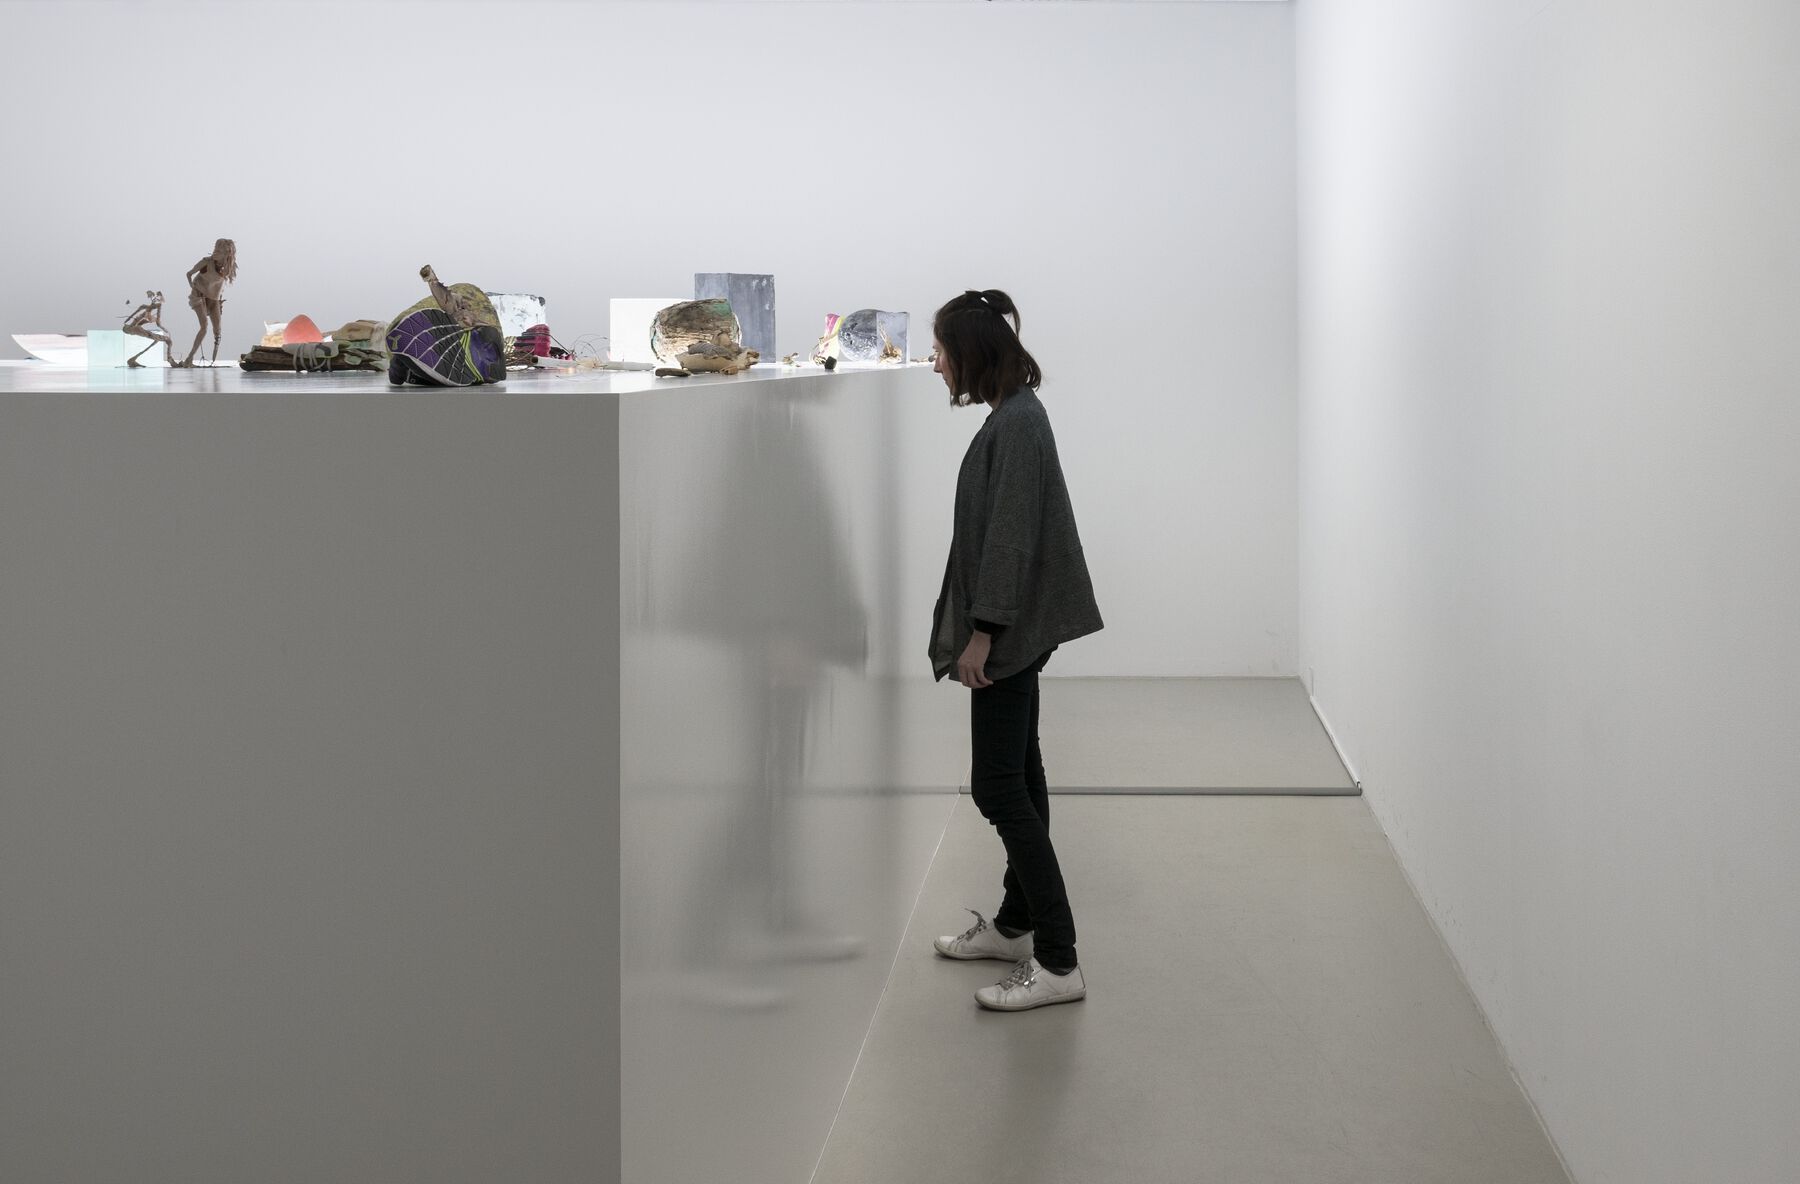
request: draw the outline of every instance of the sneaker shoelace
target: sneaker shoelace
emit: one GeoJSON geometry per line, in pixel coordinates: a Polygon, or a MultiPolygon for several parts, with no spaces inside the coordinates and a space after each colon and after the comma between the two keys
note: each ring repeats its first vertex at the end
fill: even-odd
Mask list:
{"type": "Polygon", "coordinates": [[[982,914],[972,909],[965,909],[977,917],[976,924],[961,934],[958,940],[963,941],[969,940],[989,926],[982,914]]]}
{"type": "Polygon", "coordinates": [[[1028,958],[1017,963],[1007,978],[1003,980],[999,985],[1002,990],[1011,989],[1017,987],[1030,987],[1035,981],[1036,975],[1032,967],[1032,959],[1028,958]]]}

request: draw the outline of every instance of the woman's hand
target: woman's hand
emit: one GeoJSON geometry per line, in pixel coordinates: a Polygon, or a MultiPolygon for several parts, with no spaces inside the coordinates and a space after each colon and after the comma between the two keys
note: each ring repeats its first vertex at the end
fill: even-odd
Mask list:
{"type": "Polygon", "coordinates": [[[988,687],[992,682],[984,674],[992,642],[992,635],[977,630],[972,635],[969,643],[958,662],[958,677],[962,684],[973,689],[988,687]]]}

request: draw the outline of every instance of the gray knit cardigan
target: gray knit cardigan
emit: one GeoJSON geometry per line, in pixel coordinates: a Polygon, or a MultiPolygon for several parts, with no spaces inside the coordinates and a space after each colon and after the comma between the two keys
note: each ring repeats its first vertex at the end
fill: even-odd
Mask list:
{"type": "Polygon", "coordinates": [[[1024,386],[995,406],[971,442],[960,468],[955,499],[954,531],[939,599],[935,609],[930,653],[936,680],[952,674],[978,620],[999,625],[984,672],[996,681],[1022,671],[1050,648],[1103,629],[1047,412],[1035,392],[1024,386]]]}

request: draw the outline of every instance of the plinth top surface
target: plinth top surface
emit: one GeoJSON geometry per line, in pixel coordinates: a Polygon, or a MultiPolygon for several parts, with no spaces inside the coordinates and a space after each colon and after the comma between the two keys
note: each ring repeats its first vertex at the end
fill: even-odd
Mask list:
{"type": "MultiPolygon", "coordinates": [[[[654,390],[675,390],[699,386],[771,381],[828,374],[822,366],[761,364],[737,375],[697,373],[685,378],[658,378],[650,371],[577,370],[545,367],[509,373],[503,384],[470,388],[398,387],[390,385],[384,373],[309,374],[278,372],[247,372],[235,365],[191,368],[93,369],[50,365],[39,361],[0,360],[0,392],[79,393],[160,393],[169,392],[275,394],[295,392],[361,394],[444,392],[510,394],[624,394],[654,390]]],[[[923,368],[922,362],[899,365],[839,366],[835,374],[865,373],[923,368]]]]}

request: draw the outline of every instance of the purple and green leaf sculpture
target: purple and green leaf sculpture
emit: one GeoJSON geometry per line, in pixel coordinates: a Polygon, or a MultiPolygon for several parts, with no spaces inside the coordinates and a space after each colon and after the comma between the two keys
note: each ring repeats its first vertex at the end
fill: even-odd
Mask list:
{"type": "Polygon", "coordinates": [[[482,323],[465,329],[439,308],[426,308],[407,315],[389,330],[387,344],[390,356],[389,379],[395,386],[411,381],[417,384],[460,387],[503,382],[506,374],[503,338],[496,327],[482,323]]]}

